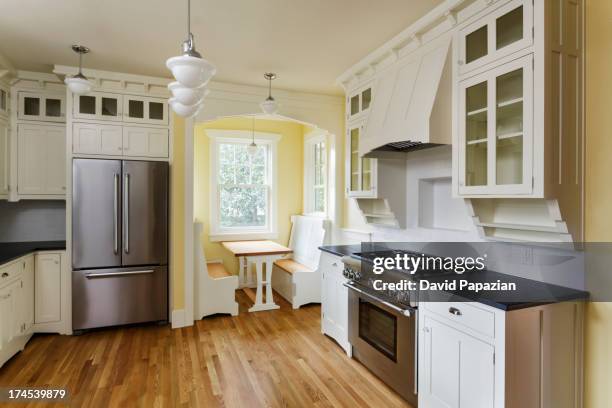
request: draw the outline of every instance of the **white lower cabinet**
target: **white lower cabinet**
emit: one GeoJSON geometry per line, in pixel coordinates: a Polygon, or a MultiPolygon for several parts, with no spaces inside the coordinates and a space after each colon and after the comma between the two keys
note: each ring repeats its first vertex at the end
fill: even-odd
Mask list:
{"type": "Polygon", "coordinates": [[[323,251],[320,258],[319,267],[322,279],[321,308],[321,317],[322,333],[327,335],[334,339],[346,352],[350,357],[351,353],[351,346],[348,339],[348,289],[342,284],[347,280],[342,276],[343,264],[340,257],[323,251]]]}
{"type": "Polygon", "coordinates": [[[35,260],[35,275],[34,279],[35,285],[35,324],[56,322],[60,321],[61,317],[61,257],[59,253],[41,253],[36,255],[35,260]]]}
{"type": "Polygon", "coordinates": [[[133,127],[123,127],[123,150],[125,155],[143,157],[148,157],[167,158],[169,149],[168,130],[157,128],[133,127]]]}
{"type": "Polygon", "coordinates": [[[73,124],[73,153],[81,154],[108,155],[122,155],[122,126],[110,125],[104,125],[80,123],[73,124]]]}
{"type": "Polygon", "coordinates": [[[580,301],[570,301],[507,311],[472,302],[424,302],[419,305],[418,374],[419,408],[517,408],[534,407],[577,408],[576,401],[581,401],[582,344],[584,304],[580,301]]]}
{"type": "Polygon", "coordinates": [[[18,186],[17,190],[20,195],[31,196],[65,196],[66,185],[65,164],[66,157],[65,146],[65,127],[56,125],[20,124],[17,131],[18,165],[18,186]]]}
{"type": "Polygon", "coordinates": [[[29,339],[32,332],[34,300],[33,279],[33,256],[29,255],[0,267],[0,367],[4,364],[7,360],[23,348],[29,339]]]}

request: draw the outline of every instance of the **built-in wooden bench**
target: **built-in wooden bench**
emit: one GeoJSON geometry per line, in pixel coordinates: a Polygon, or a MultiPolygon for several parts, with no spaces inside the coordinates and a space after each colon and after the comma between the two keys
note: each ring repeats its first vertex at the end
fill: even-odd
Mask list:
{"type": "Polygon", "coordinates": [[[319,248],[324,242],[326,232],[325,227],[326,221],[320,217],[298,216],[291,216],[292,226],[289,246],[293,251],[290,258],[281,259],[274,262],[274,270],[272,276],[272,284],[275,291],[292,304],[295,310],[306,303],[321,303],[321,279],[318,268],[320,253],[319,248]]]}
{"type": "Polygon", "coordinates": [[[208,275],[213,279],[217,279],[232,276],[232,274],[228,272],[222,263],[218,262],[207,262],[208,275]]]}
{"type": "Polygon", "coordinates": [[[203,223],[194,223],[194,275],[196,278],[197,289],[194,300],[197,319],[210,315],[220,313],[228,313],[232,315],[238,315],[238,304],[235,300],[235,292],[238,287],[238,277],[228,272],[225,268],[222,262],[207,262],[205,256],[201,238],[203,230],[203,223]]]}

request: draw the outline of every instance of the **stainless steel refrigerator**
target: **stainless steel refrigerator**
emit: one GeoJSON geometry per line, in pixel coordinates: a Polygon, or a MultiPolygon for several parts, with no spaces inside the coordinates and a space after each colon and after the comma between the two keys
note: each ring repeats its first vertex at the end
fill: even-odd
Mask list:
{"type": "Polygon", "coordinates": [[[78,331],[92,328],[153,321],[168,321],[168,163],[143,161],[88,159],[74,159],[72,164],[73,178],[72,203],[72,282],[73,330],[78,331]]]}

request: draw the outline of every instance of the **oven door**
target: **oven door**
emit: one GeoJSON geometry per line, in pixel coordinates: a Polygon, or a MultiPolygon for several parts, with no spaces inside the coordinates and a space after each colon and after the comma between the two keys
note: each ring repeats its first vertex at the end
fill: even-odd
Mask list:
{"type": "Polygon", "coordinates": [[[391,304],[376,299],[369,294],[350,284],[345,285],[349,288],[349,340],[352,346],[353,356],[405,399],[416,407],[417,403],[417,370],[416,350],[417,322],[416,309],[411,308],[403,309],[391,304]]]}

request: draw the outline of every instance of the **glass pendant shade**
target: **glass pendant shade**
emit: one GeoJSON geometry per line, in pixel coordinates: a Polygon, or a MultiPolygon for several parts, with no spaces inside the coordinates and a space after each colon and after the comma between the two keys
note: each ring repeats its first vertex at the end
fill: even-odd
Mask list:
{"type": "Polygon", "coordinates": [[[247,152],[250,156],[254,156],[257,152],[257,150],[258,146],[253,142],[247,146],[247,152]]]}
{"type": "Polygon", "coordinates": [[[66,77],[64,81],[66,85],[67,85],[71,92],[77,95],[83,95],[89,93],[92,88],[92,84],[82,75],[78,74],[72,77],[66,77]]]}
{"type": "Polygon", "coordinates": [[[196,88],[190,88],[185,86],[178,82],[173,82],[168,85],[168,88],[171,92],[175,100],[180,103],[184,105],[194,105],[199,103],[203,101],[204,98],[210,91],[203,86],[196,88]]]}
{"type": "Polygon", "coordinates": [[[195,116],[199,113],[203,106],[202,102],[191,105],[185,105],[181,103],[175,98],[170,98],[169,103],[171,107],[175,113],[182,117],[187,118],[195,116]]]}
{"type": "Polygon", "coordinates": [[[197,88],[201,86],[205,86],[216,73],[216,68],[205,59],[185,54],[180,56],[172,57],[167,60],[166,65],[172,72],[175,79],[182,85],[189,88],[197,88]]]}
{"type": "Polygon", "coordinates": [[[266,114],[272,115],[277,113],[279,109],[279,105],[273,98],[269,98],[259,104],[263,112],[266,114]]]}

